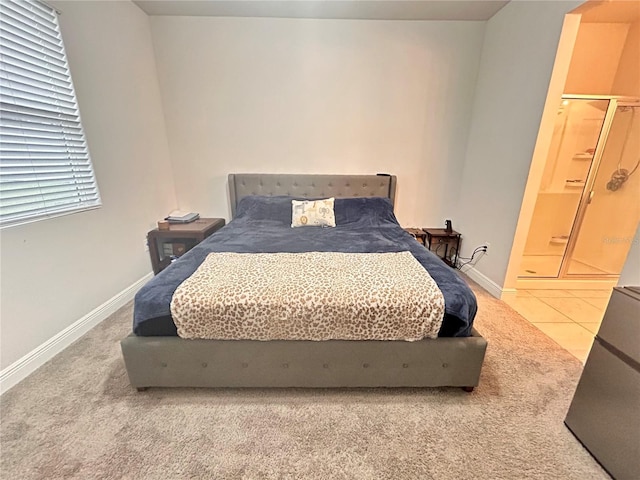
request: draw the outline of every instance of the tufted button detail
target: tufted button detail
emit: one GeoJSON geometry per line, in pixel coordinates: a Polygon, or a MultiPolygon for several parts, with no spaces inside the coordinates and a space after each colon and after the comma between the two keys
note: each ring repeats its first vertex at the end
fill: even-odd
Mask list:
{"type": "Polygon", "coordinates": [[[332,183],[330,181],[328,184],[328,187],[333,187],[332,183]]]}
{"type": "Polygon", "coordinates": [[[408,368],[409,366],[409,364],[405,363],[403,363],[402,367],[404,368],[408,368]]]}
{"type": "Polygon", "coordinates": [[[329,364],[325,363],[324,362],[323,367],[324,369],[328,369],[329,368],[329,364]]]}
{"type": "Polygon", "coordinates": [[[282,186],[281,185],[280,182],[277,182],[276,185],[278,187],[282,186]]]}
{"type": "Polygon", "coordinates": [[[242,364],[242,368],[248,368],[248,363],[244,362],[242,364]]]}
{"type": "Polygon", "coordinates": [[[203,368],[205,368],[209,365],[205,362],[203,362],[202,365],[203,368]]]}
{"type": "Polygon", "coordinates": [[[363,368],[369,368],[369,364],[368,363],[364,363],[363,366],[363,368]]]}
{"type": "Polygon", "coordinates": [[[284,363],[283,365],[282,363],[282,368],[286,369],[289,368],[289,364],[288,363],[284,363]]]}
{"type": "Polygon", "coordinates": [[[448,366],[448,363],[443,363],[442,366],[444,368],[448,368],[449,364],[448,366]]]}
{"type": "Polygon", "coordinates": [[[167,367],[167,363],[166,362],[162,362],[161,365],[163,367],[167,367]]]}

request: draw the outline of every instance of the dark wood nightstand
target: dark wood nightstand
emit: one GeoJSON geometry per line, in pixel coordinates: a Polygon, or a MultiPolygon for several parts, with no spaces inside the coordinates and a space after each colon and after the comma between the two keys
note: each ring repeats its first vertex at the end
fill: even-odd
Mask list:
{"type": "Polygon", "coordinates": [[[148,232],[147,239],[151,261],[154,273],[157,274],[170,264],[172,257],[177,257],[185,253],[199,243],[225,225],[225,220],[220,218],[201,218],[193,222],[185,224],[170,224],[168,230],[163,230],[155,229],[148,232]]]}
{"type": "Polygon", "coordinates": [[[427,245],[425,244],[426,238],[426,234],[423,229],[419,228],[405,228],[404,230],[411,235],[420,243],[423,245],[427,245]]]}
{"type": "Polygon", "coordinates": [[[447,231],[446,229],[438,228],[423,228],[427,238],[425,246],[439,257],[450,266],[455,268],[456,266],[459,253],[461,234],[453,230],[447,231]]]}

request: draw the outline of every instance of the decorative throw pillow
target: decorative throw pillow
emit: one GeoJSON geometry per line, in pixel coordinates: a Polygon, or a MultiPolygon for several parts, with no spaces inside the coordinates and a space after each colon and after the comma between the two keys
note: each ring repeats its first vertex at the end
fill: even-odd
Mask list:
{"type": "Polygon", "coordinates": [[[336,227],[334,209],[334,198],[328,198],[329,199],[299,201],[292,199],[292,228],[298,227],[311,226],[336,227]]]}

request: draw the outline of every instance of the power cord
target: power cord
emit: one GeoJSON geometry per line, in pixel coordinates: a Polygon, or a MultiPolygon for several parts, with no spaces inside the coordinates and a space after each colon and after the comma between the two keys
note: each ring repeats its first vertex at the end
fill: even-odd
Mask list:
{"type": "Polygon", "coordinates": [[[458,270],[462,270],[462,267],[467,266],[465,265],[471,264],[475,267],[475,263],[471,263],[473,262],[476,255],[480,253],[486,253],[487,251],[487,247],[486,245],[482,245],[480,246],[475,248],[473,252],[472,253],[471,257],[458,257],[458,260],[462,259],[463,260],[467,260],[466,262],[462,262],[456,267],[458,270]]]}

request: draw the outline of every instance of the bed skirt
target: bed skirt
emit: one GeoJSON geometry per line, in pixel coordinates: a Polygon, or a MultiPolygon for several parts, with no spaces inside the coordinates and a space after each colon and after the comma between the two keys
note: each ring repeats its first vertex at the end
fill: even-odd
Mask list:
{"type": "Polygon", "coordinates": [[[189,340],[176,337],[141,337],[131,334],[120,342],[131,385],[139,389],[150,387],[289,387],[316,388],[351,387],[434,387],[443,386],[474,387],[478,384],[487,341],[474,329],[470,337],[426,339],[414,342],[396,341],[359,341],[333,340],[321,342],[284,340],[280,341],[220,340],[189,340]]]}

